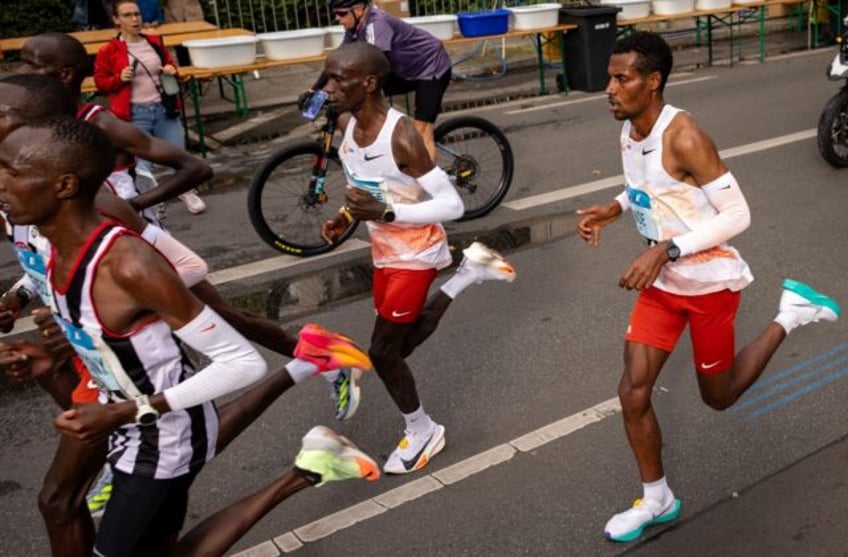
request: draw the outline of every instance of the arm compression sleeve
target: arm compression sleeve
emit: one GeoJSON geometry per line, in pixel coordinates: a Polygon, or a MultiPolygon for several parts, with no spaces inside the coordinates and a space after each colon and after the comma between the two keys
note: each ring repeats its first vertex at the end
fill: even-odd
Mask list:
{"type": "Polygon", "coordinates": [[[620,206],[623,213],[630,209],[630,204],[629,199],[628,192],[625,190],[614,198],[620,206]]]}
{"type": "Polygon", "coordinates": [[[444,170],[436,166],[430,171],[415,180],[432,198],[418,203],[393,205],[397,222],[416,224],[429,224],[458,219],[464,212],[464,205],[459,195],[444,170]]]}
{"type": "Polygon", "coordinates": [[[747,229],[750,224],[750,211],[747,203],[734,176],[728,171],[717,179],[705,185],[701,189],[718,212],[714,217],[702,223],[696,228],[679,236],[673,238],[675,243],[681,250],[681,255],[687,255],[715,247],[727,241],[747,229]]]}
{"type": "Polygon", "coordinates": [[[267,364],[260,354],[253,348],[251,344],[209,307],[205,306],[203,310],[190,322],[178,330],[173,331],[177,337],[209,358],[212,362],[188,379],[173,387],[164,390],[163,393],[171,410],[180,410],[201,404],[245,387],[263,378],[267,371],[267,364]]]}
{"type": "Polygon", "coordinates": [[[206,263],[202,258],[161,228],[148,224],[140,236],[157,249],[174,267],[184,284],[190,288],[206,278],[208,267],[206,263]]]}

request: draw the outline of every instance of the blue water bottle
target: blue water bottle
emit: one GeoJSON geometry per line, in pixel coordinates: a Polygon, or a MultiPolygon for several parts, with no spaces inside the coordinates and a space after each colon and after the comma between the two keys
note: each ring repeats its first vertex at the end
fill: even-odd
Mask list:
{"type": "Polygon", "coordinates": [[[306,107],[302,112],[302,116],[310,121],[315,119],[327,98],[327,93],[321,89],[312,94],[306,107]]]}

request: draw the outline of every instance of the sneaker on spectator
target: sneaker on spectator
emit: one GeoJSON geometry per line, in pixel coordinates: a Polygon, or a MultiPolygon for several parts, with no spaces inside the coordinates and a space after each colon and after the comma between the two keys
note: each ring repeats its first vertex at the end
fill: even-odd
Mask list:
{"type": "Polygon", "coordinates": [[[203,213],[206,209],[206,204],[199,196],[195,190],[191,190],[178,196],[180,200],[184,203],[188,211],[193,214],[198,214],[203,213]]]}

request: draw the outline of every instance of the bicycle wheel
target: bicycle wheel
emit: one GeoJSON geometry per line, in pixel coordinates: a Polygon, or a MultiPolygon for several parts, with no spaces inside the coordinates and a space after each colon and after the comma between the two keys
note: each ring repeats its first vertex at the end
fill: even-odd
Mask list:
{"type": "Polygon", "coordinates": [[[303,140],[288,145],[270,156],[252,177],[247,198],[250,221],[258,234],[268,245],[284,253],[302,257],[312,256],[328,252],[351,236],[358,224],[355,220],[349,225],[336,245],[329,245],[320,236],[321,226],[324,221],[333,218],[344,203],[346,180],[337,158],[333,155],[328,157],[326,174],[323,185],[323,194],[317,196],[311,184],[323,151],[319,143],[309,140],[303,140]]]}
{"type": "Polygon", "coordinates": [[[502,200],[508,191],[512,180],[514,165],[512,150],[507,138],[499,128],[487,120],[472,116],[460,116],[446,120],[435,128],[434,135],[437,145],[437,164],[446,171],[460,194],[465,205],[465,212],[459,221],[469,220],[481,217],[492,211],[502,200]]]}

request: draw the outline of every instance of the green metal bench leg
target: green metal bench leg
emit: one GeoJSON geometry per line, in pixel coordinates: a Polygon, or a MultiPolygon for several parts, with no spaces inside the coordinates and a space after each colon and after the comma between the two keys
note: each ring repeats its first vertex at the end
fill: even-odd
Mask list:
{"type": "Polygon", "coordinates": [[[566,53],[565,32],[560,31],[558,34],[558,38],[560,46],[561,61],[562,67],[562,81],[561,79],[562,92],[567,95],[569,91],[567,75],[566,58],[566,53]]]}
{"type": "Polygon", "coordinates": [[[539,78],[540,82],[540,95],[545,95],[548,93],[545,82],[544,61],[542,46],[542,36],[538,32],[535,36],[535,44],[537,56],[539,78]]]}
{"type": "Polygon", "coordinates": [[[188,82],[188,86],[193,105],[196,128],[199,139],[199,146],[202,158],[206,158],[207,150],[206,152],[205,137],[201,112],[200,107],[200,86],[197,79],[192,78],[188,82]]]}

